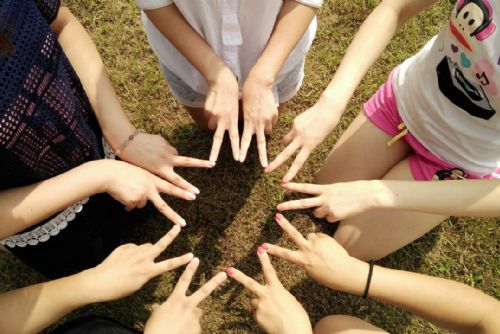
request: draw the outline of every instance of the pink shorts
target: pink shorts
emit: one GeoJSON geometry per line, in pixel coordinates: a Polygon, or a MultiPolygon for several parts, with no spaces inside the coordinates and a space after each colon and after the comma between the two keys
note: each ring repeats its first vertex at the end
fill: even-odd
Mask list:
{"type": "MultiPolygon", "coordinates": [[[[456,166],[444,161],[429,151],[410,133],[399,139],[405,141],[413,151],[409,156],[409,166],[415,180],[420,181],[428,180],[467,179],[489,179],[494,178],[492,175],[478,176],[458,166],[456,166]]],[[[393,137],[402,131],[397,127],[403,122],[398,111],[393,86],[393,72],[388,79],[378,90],[364,105],[364,111],[367,117],[379,128],[393,137]]]]}

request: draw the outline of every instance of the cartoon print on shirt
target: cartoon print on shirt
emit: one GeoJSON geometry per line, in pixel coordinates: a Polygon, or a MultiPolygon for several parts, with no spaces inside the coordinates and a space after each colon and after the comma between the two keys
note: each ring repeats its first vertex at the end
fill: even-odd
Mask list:
{"type": "Polygon", "coordinates": [[[481,71],[482,67],[478,67],[480,71],[476,72],[477,84],[468,80],[463,73],[458,64],[448,57],[444,57],[437,67],[438,84],[441,92],[446,97],[454,104],[465,111],[472,116],[487,120],[494,116],[496,112],[491,105],[483,87],[484,84],[486,87],[491,84],[485,71],[481,71]]]}
{"type": "Polygon", "coordinates": [[[432,180],[462,180],[467,179],[469,175],[462,169],[457,167],[454,168],[446,169],[439,170],[433,175],[432,180]]]}
{"type": "Polygon", "coordinates": [[[496,25],[493,21],[493,10],[491,5],[488,0],[461,0],[457,2],[456,10],[456,14],[451,16],[450,23],[450,29],[452,34],[463,47],[472,52],[471,40],[475,39],[479,41],[483,41],[490,36],[491,36],[496,29],[496,25]]]}

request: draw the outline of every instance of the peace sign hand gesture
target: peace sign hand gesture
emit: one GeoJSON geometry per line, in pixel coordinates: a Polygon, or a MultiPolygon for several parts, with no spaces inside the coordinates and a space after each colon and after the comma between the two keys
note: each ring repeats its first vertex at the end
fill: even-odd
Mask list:
{"type": "Polygon", "coordinates": [[[164,303],[155,310],[145,326],[144,334],[161,334],[165,333],[174,334],[196,334],[201,333],[200,319],[203,311],[197,306],[219,286],[226,280],[227,276],[224,272],[220,272],[198,290],[190,296],[186,296],[187,291],[199,264],[199,258],[194,258],[189,264],[180,278],[172,293],[165,303],[164,303]]]}
{"type": "Polygon", "coordinates": [[[240,283],[247,289],[253,293],[256,297],[251,301],[254,317],[258,324],[269,334],[303,334],[312,333],[312,327],[308,315],[302,306],[292,294],[284,288],[279,279],[264,248],[260,247],[257,252],[263,271],[265,281],[265,285],[260,284],[237,269],[229,268],[226,271],[228,275],[240,283]]]}
{"type": "Polygon", "coordinates": [[[350,256],[344,248],[333,238],[325,234],[319,233],[312,233],[308,234],[306,239],[282,214],[276,214],[276,221],[283,230],[295,244],[299,249],[294,251],[289,249],[265,243],[262,247],[266,248],[268,253],[293,263],[304,269],[309,276],[324,286],[349,293],[359,295],[363,294],[366,283],[369,267],[367,263],[350,256]]]}

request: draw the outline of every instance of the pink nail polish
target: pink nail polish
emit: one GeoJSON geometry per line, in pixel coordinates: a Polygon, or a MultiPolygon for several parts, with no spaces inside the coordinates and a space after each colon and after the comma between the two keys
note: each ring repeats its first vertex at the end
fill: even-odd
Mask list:
{"type": "Polygon", "coordinates": [[[261,255],[266,251],[261,247],[258,247],[257,252],[260,256],[261,255]]]}
{"type": "Polygon", "coordinates": [[[225,271],[228,276],[232,277],[234,274],[234,268],[232,267],[227,267],[225,271]]]}
{"type": "Polygon", "coordinates": [[[288,186],[288,182],[283,182],[282,185],[283,188],[287,188],[288,186]]]}
{"type": "Polygon", "coordinates": [[[283,218],[283,215],[279,213],[278,212],[275,216],[275,218],[278,222],[279,221],[283,218]]]}
{"type": "Polygon", "coordinates": [[[266,251],[269,249],[269,245],[266,243],[264,243],[259,247],[266,251]]]}

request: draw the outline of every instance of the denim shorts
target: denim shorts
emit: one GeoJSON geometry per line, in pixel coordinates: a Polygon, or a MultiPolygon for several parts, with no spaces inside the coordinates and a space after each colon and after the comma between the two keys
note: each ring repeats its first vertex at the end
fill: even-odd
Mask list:
{"type": "MultiPolygon", "coordinates": [[[[160,67],[173,95],[178,101],[186,106],[193,108],[203,108],[205,102],[206,96],[195,91],[191,88],[176,75],[164,65],[160,63],[160,67]]],[[[304,76],[304,62],[301,62],[280,81],[274,88],[274,95],[277,104],[286,102],[292,98],[297,93],[301,86],[304,76]]]]}

